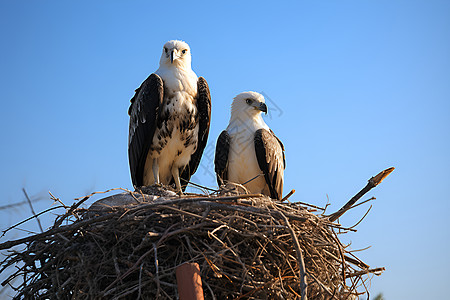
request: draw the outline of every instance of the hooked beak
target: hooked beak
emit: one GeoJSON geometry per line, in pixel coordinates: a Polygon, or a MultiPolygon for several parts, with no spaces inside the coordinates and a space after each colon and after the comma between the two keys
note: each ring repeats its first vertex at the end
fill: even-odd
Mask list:
{"type": "Polygon", "coordinates": [[[265,103],[260,103],[259,107],[258,108],[258,109],[266,114],[267,114],[267,107],[265,103]]]}
{"type": "Polygon", "coordinates": [[[177,50],[175,49],[174,48],[171,52],[170,56],[171,64],[173,64],[174,60],[178,59],[180,56],[177,54],[177,50]]]}

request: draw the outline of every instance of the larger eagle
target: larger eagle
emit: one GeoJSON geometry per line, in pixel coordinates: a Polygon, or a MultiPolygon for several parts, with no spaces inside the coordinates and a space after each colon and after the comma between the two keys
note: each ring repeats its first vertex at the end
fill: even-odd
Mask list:
{"type": "Polygon", "coordinates": [[[158,70],[147,78],[136,91],[128,111],[130,116],[128,150],[129,161],[132,181],[134,186],[138,187],[161,183],[167,185],[175,183],[178,192],[184,191],[188,182],[197,169],[208,138],[211,112],[211,99],[208,85],[205,79],[197,76],[191,68],[191,54],[189,45],[183,41],[171,40],[164,45],[158,70]]]}
{"type": "Polygon", "coordinates": [[[254,92],[243,92],[234,98],[232,105],[230,121],[228,127],[219,135],[216,146],[215,163],[215,170],[219,186],[227,182],[237,183],[241,184],[248,190],[253,193],[261,193],[275,199],[281,199],[283,191],[285,160],[284,147],[282,143],[264,121],[261,116],[262,112],[268,113],[264,98],[261,94],[254,92]]]}

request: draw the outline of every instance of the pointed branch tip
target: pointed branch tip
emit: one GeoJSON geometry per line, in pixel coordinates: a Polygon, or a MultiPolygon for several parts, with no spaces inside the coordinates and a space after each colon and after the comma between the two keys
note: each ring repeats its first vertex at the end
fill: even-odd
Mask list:
{"type": "Polygon", "coordinates": [[[395,168],[393,167],[391,167],[382,171],[378,174],[370,179],[369,182],[370,182],[375,186],[376,186],[382,182],[389,174],[393,172],[395,168]]]}

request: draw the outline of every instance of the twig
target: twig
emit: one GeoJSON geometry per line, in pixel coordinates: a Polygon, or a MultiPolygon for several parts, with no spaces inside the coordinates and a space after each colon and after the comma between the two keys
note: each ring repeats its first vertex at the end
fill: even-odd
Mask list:
{"type": "Polygon", "coordinates": [[[288,198],[289,198],[295,193],[295,189],[293,189],[280,201],[282,202],[288,200],[288,198]]]}
{"type": "Polygon", "coordinates": [[[385,267],[380,267],[378,268],[370,269],[354,272],[346,276],[349,277],[353,277],[363,275],[370,273],[374,273],[376,275],[380,275],[384,270],[385,272],[385,267]]]}
{"type": "Polygon", "coordinates": [[[346,278],[345,269],[346,265],[345,260],[344,251],[342,248],[342,246],[334,230],[332,230],[333,235],[331,237],[335,239],[338,249],[340,255],[342,260],[341,262],[342,264],[342,271],[341,269],[343,281],[344,283],[346,278]]]}
{"type": "Polygon", "coordinates": [[[359,203],[354,205],[351,207],[352,209],[362,205],[366,203],[377,199],[374,197],[372,197],[359,203]]]}
{"type": "MultiPolygon", "coordinates": [[[[34,216],[32,216],[14,225],[3,231],[2,232],[2,237],[9,231],[24,223],[25,223],[34,218],[36,217],[34,216]]],[[[55,206],[57,207],[52,207],[41,212],[36,215],[37,216],[41,215],[53,210],[61,208],[66,208],[62,206],[55,206]]]]}
{"type": "Polygon", "coordinates": [[[369,179],[368,184],[359,192],[344,205],[341,209],[334,213],[328,216],[329,220],[333,222],[334,221],[336,220],[341,216],[355,204],[357,200],[359,200],[362,196],[382,182],[382,181],[396,168],[392,167],[385,170],[384,170],[375,176],[369,179]]]}
{"type": "Polygon", "coordinates": [[[325,208],[320,207],[312,204],[304,203],[306,202],[296,201],[295,204],[298,204],[314,208],[324,211],[325,211],[325,208]]]}
{"type": "MultiPolygon", "coordinates": [[[[229,205],[221,203],[204,201],[199,201],[196,205],[203,206],[208,206],[212,208],[220,209],[230,211],[237,211],[255,214],[256,215],[267,218],[277,217],[280,218],[276,210],[265,208],[251,207],[247,207],[235,205],[229,205]],[[274,211],[274,214],[267,214],[274,211]]],[[[290,219],[298,221],[303,222],[307,220],[307,218],[295,214],[285,213],[283,214],[290,219]]]]}
{"type": "Polygon", "coordinates": [[[370,211],[372,207],[372,204],[363,216],[357,223],[350,227],[348,228],[353,228],[359,225],[364,219],[366,217],[370,211]]]}
{"type": "Polygon", "coordinates": [[[266,287],[271,285],[274,284],[281,279],[289,279],[294,277],[292,276],[285,276],[281,278],[277,277],[270,281],[259,287],[255,288],[249,292],[234,299],[235,300],[239,300],[250,296],[256,292],[265,288],[266,287]]]}
{"type": "Polygon", "coordinates": [[[60,226],[64,220],[65,219],[69,216],[73,214],[73,213],[80,205],[86,201],[93,195],[100,193],[106,193],[113,190],[119,190],[117,189],[123,190],[125,190],[121,188],[113,188],[115,189],[110,189],[106,191],[102,192],[95,192],[82,198],[75,198],[75,200],[79,200],[78,202],[74,203],[64,215],[58,217],[55,222],[53,226],[53,228],[56,228],[60,226]]]}
{"type": "Polygon", "coordinates": [[[201,189],[207,190],[215,192],[219,192],[220,191],[215,189],[209,188],[208,187],[198,184],[194,183],[190,181],[186,180],[182,178],[180,178],[180,179],[188,184],[190,184],[197,187],[201,189]]]}
{"type": "Polygon", "coordinates": [[[329,196],[330,195],[326,194],[327,202],[323,210],[322,216],[323,214],[324,216],[327,209],[330,204],[329,196]]]}
{"type": "Polygon", "coordinates": [[[367,247],[359,249],[351,250],[352,251],[347,251],[347,253],[351,253],[356,252],[364,251],[372,247],[373,246],[367,246],[367,247]]]}
{"type": "Polygon", "coordinates": [[[216,298],[214,294],[212,289],[208,283],[208,282],[202,279],[202,283],[204,286],[205,284],[208,289],[211,295],[211,298],[214,300],[216,300],[216,298]]]}
{"type": "Polygon", "coordinates": [[[155,266],[156,272],[155,270],[157,288],[156,297],[156,299],[158,299],[160,295],[160,290],[159,273],[159,265],[157,253],[157,247],[155,243],[153,243],[153,247],[154,259],[155,266]]]}
{"type": "Polygon", "coordinates": [[[102,194],[107,193],[111,191],[117,190],[121,190],[127,192],[131,192],[131,193],[133,192],[129,190],[124,188],[114,188],[103,191],[100,191],[94,192],[88,195],[81,197],[76,198],[73,200],[82,200],[80,199],[87,200],[89,198],[94,195],[98,194],[102,194]],[[86,197],[87,199],[85,199],[86,197]]]}
{"type": "Polygon", "coordinates": [[[70,230],[74,230],[79,228],[93,223],[102,221],[113,217],[115,215],[109,214],[110,215],[105,215],[92,219],[84,220],[77,223],[74,223],[70,225],[61,226],[56,228],[54,228],[45,232],[41,233],[31,236],[15,240],[5,242],[0,244],[0,250],[7,249],[17,245],[21,244],[41,238],[54,235],[54,234],[70,230]]]}
{"type": "Polygon", "coordinates": [[[22,190],[30,207],[31,211],[33,215],[36,219],[41,232],[43,232],[43,229],[39,218],[36,214],[33,207],[30,199],[25,189],[26,188],[22,188],[22,190]]]}
{"type": "Polygon", "coordinates": [[[369,265],[368,265],[357,258],[351,252],[346,252],[348,253],[354,257],[355,257],[355,258],[350,257],[346,255],[344,255],[344,257],[346,261],[351,263],[361,268],[365,269],[369,268],[369,265]]]}
{"type": "Polygon", "coordinates": [[[294,246],[296,250],[298,263],[300,279],[301,299],[303,300],[307,300],[307,284],[308,286],[306,275],[306,269],[305,264],[303,258],[303,256],[297,236],[293,230],[286,216],[280,211],[278,211],[278,213],[286,224],[287,228],[291,235],[291,237],[294,243],[294,246]]]}
{"type": "Polygon", "coordinates": [[[308,274],[322,289],[328,293],[331,297],[330,299],[337,299],[329,290],[324,284],[313,275],[309,273],[308,274]]]}
{"type": "Polygon", "coordinates": [[[248,183],[256,179],[261,176],[265,176],[263,175],[265,174],[261,173],[259,174],[247,181],[243,183],[242,182],[242,186],[243,186],[248,183]]]}
{"type": "MultiPolygon", "coordinates": [[[[0,211],[3,210],[5,210],[21,206],[28,203],[28,202],[26,199],[25,201],[15,202],[17,203],[12,203],[5,205],[0,206],[0,211]]],[[[40,197],[36,199],[31,200],[33,201],[31,202],[37,202],[42,200],[45,198],[40,197]]],[[[0,294],[1,296],[1,292],[0,290],[0,294]]]]}
{"type": "Polygon", "coordinates": [[[59,203],[65,208],[69,208],[68,206],[63,203],[60,199],[56,197],[49,191],[50,192],[48,192],[52,200],[59,203]]]}

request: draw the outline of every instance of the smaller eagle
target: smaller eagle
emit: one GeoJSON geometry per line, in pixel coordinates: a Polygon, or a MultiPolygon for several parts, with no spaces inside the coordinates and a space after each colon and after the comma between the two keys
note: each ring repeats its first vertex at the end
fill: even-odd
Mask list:
{"type": "Polygon", "coordinates": [[[219,186],[223,185],[225,181],[242,184],[246,189],[252,193],[261,193],[275,199],[282,199],[285,163],[284,147],[282,143],[264,121],[262,117],[262,112],[267,113],[267,108],[264,98],[261,94],[249,91],[241,93],[234,98],[231,109],[231,117],[228,127],[219,135],[216,146],[215,163],[215,170],[219,186]]]}
{"type": "Polygon", "coordinates": [[[198,78],[191,68],[191,55],[189,45],[183,41],[171,40],[164,45],[161,56],[159,69],[147,78],[136,91],[128,112],[130,116],[128,150],[131,177],[134,186],[138,187],[161,183],[167,185],[175,183],[178,192],[183,192],[189,180],[197,169],[207,141],[210,126],[211,106],[211,99],[208,84],[203,77],[198,78]]]}

